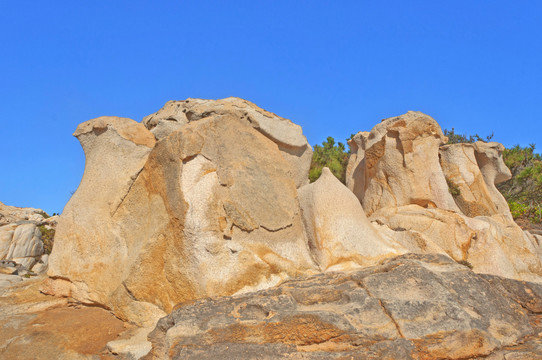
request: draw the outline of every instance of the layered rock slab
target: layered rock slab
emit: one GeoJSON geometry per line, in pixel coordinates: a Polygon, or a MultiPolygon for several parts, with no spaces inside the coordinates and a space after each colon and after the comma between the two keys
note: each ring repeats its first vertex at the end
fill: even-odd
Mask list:
{"type": "Polygon", "coordinates": [[[177,303],[207,296],[227,295],[271,286],[291,276],[316,272],[317,268],[310,255],[304,236],[296,189],[296,179],[287,160],[275,142],[254,127],[246,117],[212,113],[189,122],[156,143],[153,134],[142,125],[129,119],[99,118],[80,125],[75,134],[82,143],[87,159],[82,183],[64,210],[57,232],[55,249],[51,255],[49,275],[51,279],[43,291],[52,294],[72,297],[84,303],[98,304],[113,310],[119,317],[148,325],[167,312],[177,303]]]}
{"type": "Polygon", "coordinates": [[[199,359],[210,358],[221,352],[221,358],[274,359],[284,357],[299,359],[350,358],[395,359],[463,359],[487,355],[502,347],[514,345],[533,335],[534,329],[529,323],[529,315],[539,311],[541,288],[535,284],[504,280],[497,277],[485,278],[443,255],[420,255],[408,254],[387,261],[381,265],[354,272],[331,272],[302,279],[289,281],[276,288],[239,296],[206,299],[182,306],[160,321],[149,337],[154,347],[146,359],[199,359]]]}

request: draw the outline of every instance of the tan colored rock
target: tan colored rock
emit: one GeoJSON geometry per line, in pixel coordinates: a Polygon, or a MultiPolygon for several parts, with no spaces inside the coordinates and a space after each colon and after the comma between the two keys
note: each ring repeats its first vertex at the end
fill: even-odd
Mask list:
{"type": "Polygon", "coordinates": [[[481,172],[476,159],[474,144],[453,144],[440,147],[439,153],[440,157],[440,163],[450,187],[455,200],[462,213],[470,217],[481,216],[491,216],[499,213],[486,184],[484,177],[481,172]]]}
{"type": "Polygon", "coordinates": [[[134,327],[129,324],[124,323],[108,311],[98,307],[77,306],[66,299],[43,295],[39,290],[39,286],[44,277],[34,277],[29,279],[13,276],[19,280],[9,286],[2,288],[2,280],[0,275],[0,334],[0,359],[5,360],[20,360],[24,359],[41,360],[57,359],[62,360],[74,360],[111,359],[112,355],[106,353],[106,345],[109,341],[123,338],[124,332],[129,331],[134,327]]]}
{"type": "Polygon", "coordinates": [[[373,128],[364,141],[365,135],[361,135],[357,153],[360,154],[359,146],[365,144],[362,155],[356,155],[357,167],[350,169],[348,182],[350,188],[354,189],[368,216],[379,209],[387,207],[397,207],[411,204],[415,204],[428,208],[438,208],[455,211],[459,211],[450,193],[443,173],[438,160],[438,149],[446,140],[439,126],[433,118],[422,113],[410,111],[403,115],[384,120],[373,128]]]}
{"type": "Polygon", "coordinates": [[[389,241],[378,234],[367,219],[359,201],[331,172],[328,168],[324,167],[321,175],[317,181],[299,189],[299,197],[309,246],[316,261],[322,270],[346,270],[357,267],[374,265],[386,258],[395,256],[405,253],[405,249],[395,243],[389,241]]]}
{"type": "Polygon", "coordinates": [[[36,262],[36,258],[44,253],[44,247],[40,232],[35,223],[28,221],[21,221],[12,223],[0,227],[0,260],[12,260],[29,270],[36,262]]]}
{"type": "Polygon", "coordinates": [[[351,154],[347,166],[345,178],[347,187],[355,194],[358,199],[362,199],[364,194],[365,186],[365,178],[364,174],[365,168],[365,150],[368,139],[370,133],[365,131],[366,132],[359,132],[355,135],[348,142],[351,154]]]}
{"type": "Polygon", "coordinates": [[[288,170],[294,178],[297,188],[308,183],[308,173],[312,157],[312,149],[303,134],[300,126],[288,120],[262,109],[249,101],[233,97],[217,100],[194,99],[190,98],[183,101],[169,101],[159,111],[144,118],[142,122],[155,136],[159,140],[164,138],[172,132],[177,131],[190,122],[199,120],[210,116],[227,115],[239,118],[273,141],[280,149],[283,157],[287,160],[289,166],[288,170]]]}
{"type": "Polygon", "coordinates": [[[505,215],[512,221],[512,217],[508,205],[502,194],[498,190],[495,185],[503,182],[509,180],[512,176],[511,172],[505,164],[502,155],[504,148],[502,144],[494,142],[485,143],[481,141],[475,142],[475,153],[476,159],[483,176],[492,199],[499,213],[505,215]]]}
{"type": "Polygon", "coordinates": [[[118,317],[149,325],[178,303],[208,296],[233,294],[271,286],[289,277],[317,271],[304,237],[295,180],[287,161],[275,143],[252,126],[246,119],[226,114],[219,114],[192,121],[158,142],[154,148],[147,147],[147,143],[137,144],[116,132],[117,125],[141,129],[138,138],[153,136],[143,126],[126,119],[108,120],[108,127],[102,130],[93,130],[92,121],[85,132],[76,131],[87,156],[85,173],[81,184],[59,219],[54,249],[49,260],[49,275],[51,279],[43,291],[53,294],[73,297],[81,302],[101,304],[113,310],[118,317]]]}
{"type": "Polygon", "coordinates": [[[74,134],[80,141],[86,156],[85,172],[80,185],[66,206],[58,222],[54,247],[50,257],[48,274],[53,278],[69,277],[72,282],[60,279],[50,288],[57,290],[52,292],[66,296],[72,296],[85,303],[104,303],[106,298],[113,292],[127,275],[126,262],[130,260],[125,238],[116,231],[114,216],[141,170],[155,142],[154,137],[144,126],[130,119],[111,117],[102,117],[82,123],[74,134]],[[95,283],[100,285],[92,288],[95,283]]]}
{"type": "Polygon", "coordinates": [[[19,221],[29,220],[36,223],[44,220],[42,215],[43,210],[35,208],[22,208],[13,206],[9,206],[4,204],[0,201],[0,226],[19,221]]]}

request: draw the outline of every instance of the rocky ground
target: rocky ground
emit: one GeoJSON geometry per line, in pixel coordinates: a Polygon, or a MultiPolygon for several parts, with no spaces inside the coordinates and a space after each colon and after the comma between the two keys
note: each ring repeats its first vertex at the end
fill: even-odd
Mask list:
{"type": "Polygon", "coordinates": [[[542,359],[542,285],[512,280],[490,275],[480,275],[442,255],[421,255],[407,254],[359,271],[333,272],[291,280],[275,288],[229,297],[215,297],[182,304],[165,318],[161,319],[146,341],[146,330],[122,321],[103,308],[85,306],[66,298],[46,296],[39,292],[43,275],[0,290],[0,359],[134,359],[148,353],[145,359],[380,359],[542,359]]]}

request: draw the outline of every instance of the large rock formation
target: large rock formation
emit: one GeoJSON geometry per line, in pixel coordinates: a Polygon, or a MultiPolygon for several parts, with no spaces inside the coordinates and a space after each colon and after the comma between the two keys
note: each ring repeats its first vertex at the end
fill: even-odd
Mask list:
{"type": "MultiPolygon", "coordinates": [[[[52,294],[71,296],[82,302],[98,304],[114,310],[118,316],[148,325],[172,309],[177,303],[207,296],[227,295],[274,285],[288,277],[317,271],[304,236],[296,187],[306,182],[307,172],[303,181],[292,165],[302,160],[311,150],[297,125],[266,112],[260,114],[254,105],[237,99],[228,99],[216,102],[191,99],[177,104],[188,119],[167,135],[160,122],[161,111],[144,121],[148,126],[155,125],[157,141],[151,132],[141,124],[129,119],[113,118],[98,118],[80,125],[74,135],[78,137],[87,157],[85,171],[81,184],[65,208],[58,226],[55,248],[51,256],[49,274],[51,279],[44,291],[52,294]]],[[[165,109],[177,108],[169,103],[165,109]]]]}
{"type": "Polygon", "coordinates": [[[383,265],[349,273],[331,273],[287,282],[276,288],[240,296],[206,299],[177,309],[161,320],[150,337],[154,349],[145,359],[278,359],[467,359],[486,356],[494,352],[511,356],[523,353],[525,359],[534,359],[542,356],[539,340],[529,342],[541,329],[529,324],[529,317],[535,319],[542,311],[542,286],[480,275],[442,255],[414,255],[410,254],[387,261],[383,265]],[[512,346],[524,342],[530,345],[517,349],[512,346]]]}

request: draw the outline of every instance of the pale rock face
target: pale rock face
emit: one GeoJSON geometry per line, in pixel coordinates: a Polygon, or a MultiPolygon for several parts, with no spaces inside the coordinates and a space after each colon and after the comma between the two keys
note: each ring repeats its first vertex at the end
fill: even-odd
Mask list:
{"type": "Polygon", "coordinates": [[[37,226],[45,223],[46,219],[39,213],[43,210],[31,208],[21,208],[5,205],[0,202],[0,260],[4,260],[13,261],[28,270],[36,263],[38,257],[44,253],[44,246],[41,237],[41,233],[37,226]]]}
{"type": "Polygon", "coordinates": [[[288,172],[292,172],[297,188],[308,183],[308,173],[312,157],[312,149],[303,134],[300,126],[288,120],[260,108],[249,101],[233,97],[218,100],[190,99],[182,101],[169,101],[159,111],[144,118],[142,122],[154,135],[157,140],[163,139],[171,133],[180,130],[184,125],[210,116],[221,115],[229,115],[241,119],[270,139],[278,146],[289,165],[288,172]]]}
{"type": "Polygon", "coordinates": [[[507,217],[507,222],[514,222],[506,201],[495,185],[511,178],[511,173],[504,163],[502,156],[503,145],[498,143],[486,143],[479,141],[474,144],[455,144],[442,146],[439,152],[441,165],[446,177],[458,191],[454,198],[461,211],[469,217],[482,216],[489,216],[501,214],[507,217]]]}
{"type": "Polygon", "coordinates": [[[476,159],[474,144],[452,144],[440,147],[439,153],[440,157],[440,162],[446,178],[456,193],[454,198],[462,213],[470,217],[481,216],[491,216],[499,213],[487,186],[476,159]]]}
{"type": "Polygon", "coordinates": [[[48,293],[73,297],[84,302],[102,304],[113,310],[117,316],[145,325],[151,324],[179,303],[207,296],[226,295],[269,287],[288,277],[316,272],[317,268],[311,257],[304,236],[294,174],[279,147],[244,118],[217,114],[189,122],[155,144],[151,133],[140,124],[127,119],[104,119],[97,121],[102,130],[96,130],[92,121],[76,132],[88,158],[82,182],[60,217],[48,274],[51,278],[44,290],[48,293]],[[119,125],[133,137],[123,136],[118,130],[119,125]],[[146,140],[134,142],[134,138],[146,140]]]}
{"type": "Polygon", "coordinates": [[[328,168],[324,168],[319,179],[315,182],[299,189],[299,197],[309,246],[316,261],[322,270],[346,270],[357,267],[374,265],[386,258],[404,254],[407,250],[379,235],[367,219],[359,201],[331,172],[328,168]]]}
{"type": "Polygon", "coordinates": [[[362,203],[365,211],[369,215],[381,208],[402,206],[411,204],[415,204],[428,208],[438,208],[455,211],[459,210],[448,190],[445,178],[438,160],[438,148],[446,141],[439,126],[434,119],[422,113],[410,111],[404,115],[384,120],[373,128],[364,141],[365,135],[361,135],[359,145],[365,145],[362,155],[357,155],[355,161],[359,164],[350,171],[348,182],[362,203]]]}

